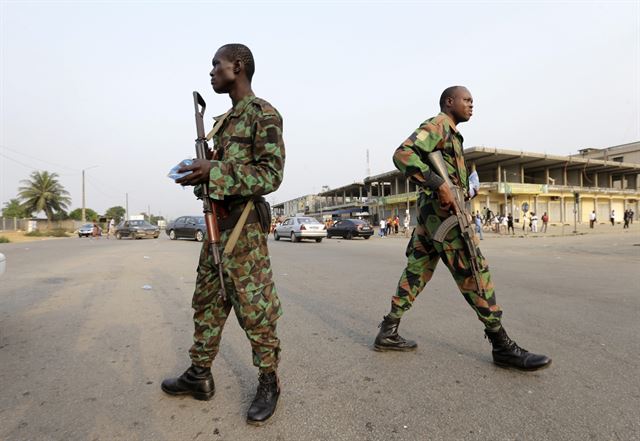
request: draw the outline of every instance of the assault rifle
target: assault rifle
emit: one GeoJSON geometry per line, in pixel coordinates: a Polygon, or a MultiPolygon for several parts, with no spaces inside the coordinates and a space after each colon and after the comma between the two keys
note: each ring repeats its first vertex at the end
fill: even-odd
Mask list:
{"type": "MultiPolygon", "coordinates": [[[[220,234],[217,219],[216,207],[212,202],[209,196],[209,185],[206,183],[202,185],[203,210],[207,233],[207,238],[214,264],[218,269],[220,284],[221,288],[219,294],[225,302],[226,300],[226,293],[224,281],[224,272],[219,248],[220,240],[220,234]]],[[[193,95],[197,136],[195,146],[197,159],[207,159],[208,143],[205,135],[203,118],[206,107],[205,101],[197,91],[193,91],[193,95]]]]}
{"type": "Polygon", "coordinates": [[[474,242],[475,230],[475,223],[471,221],[471,217],[466,209],[463,190],[459,187],[454,185],[449,177],[446,164],[440,151],[436,151],[428,154],[428,159],[433,169],[445,182],[454,195],[454,201],[455,213],[443,221],[434,234],[433,240],[441,244],[449,232],[457,226],[460,228],[463,241],[471,266],[471,270],[477,286],[478,292],[483,295],[485,292],[484,286],[481,280],[480,266],[478,265],[476,247],[474,242]]]}

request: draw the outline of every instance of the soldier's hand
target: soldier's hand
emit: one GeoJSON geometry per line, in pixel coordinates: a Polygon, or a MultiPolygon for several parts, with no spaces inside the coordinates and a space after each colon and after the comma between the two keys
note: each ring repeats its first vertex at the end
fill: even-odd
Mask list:
{"type": "Polygon", "coordinates": [[[456,213],[455,198],[451,190],[447,184],[443,183],[440,187],[438,187],[437,193],[441,208],[446,211],[456,213]]]}
{"type": "Polygon", "coordinates": [[[191,173],[175,181],[177,183],[184,186],[194,186],[200,184],[208,183],[211,169],[211,161],[204,159],[194,159],[192,165],[182,167],[176,172],[183,173],[191,171],[191,173]]]}

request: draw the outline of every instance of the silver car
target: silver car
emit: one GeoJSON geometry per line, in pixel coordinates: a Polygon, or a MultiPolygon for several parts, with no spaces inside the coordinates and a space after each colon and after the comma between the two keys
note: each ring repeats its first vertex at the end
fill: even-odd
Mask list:
{"type": "Polygon", "coordinates": [[[288,238],[293,242],[298,242],[302,239],[315,239],[316,242],[320,242],[326,237],[327,233],[325,225],[317,221],[315,218],[309,217],[294,217],[286,218],[282,224],[276,227],[273,234],[276,241],[282,238],[288,238]]]}

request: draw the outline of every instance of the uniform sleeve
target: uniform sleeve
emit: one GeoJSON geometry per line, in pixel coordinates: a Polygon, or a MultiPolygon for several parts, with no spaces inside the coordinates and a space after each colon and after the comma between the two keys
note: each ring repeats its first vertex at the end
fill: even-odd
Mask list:
{"type": "Polygon", "coordinates": [[[276,190],[281,184],[283,177],[285,154],[284,142],[282,136],[282,119],[278,114],[268,115],[263,114],[259,116],[255,124],[254,149],[254,160],[246,164],[213,160],[211,169],[209,186],[211,198],[220,200],[227,196],[237,195],[242,196],[256,196],[268,194],[276,190]]]}
{"type": "Polygon", "coordinates": [[[431,169],[427,163],[427,155],[435,150],[438,145],[443,139],[443,129],[437,125],[430,122],[426,122],[421,125],[412,135],[397,148],[393,156],[393,160],[395,165],[403,174],[407,178],[419,185],[435,190],[445,181],[433,171],[431,169]]]}

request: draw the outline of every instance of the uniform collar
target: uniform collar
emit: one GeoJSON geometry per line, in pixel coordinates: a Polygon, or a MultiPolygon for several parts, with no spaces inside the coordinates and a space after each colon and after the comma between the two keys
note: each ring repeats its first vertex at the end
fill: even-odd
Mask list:
{"type": "Polygon", "coordinates": [[[228,116],[237,117],[241,115],[246,107],[250,103],[256,99],[256,95],[247,95],[228,111],[225,113],[214,117],[214,121],[219,121],[224,118],[228,116]]]}
{"type": "Polygon", "coordinates": [[[440,112],[439,115],[443,115],[441,116],[449,123],[449,127],[450,127],[452,131],[459,135],[460,135],[460,133],[457,128],[454,122],[451,117],[447,114],[443,112],[440,112]]]}

